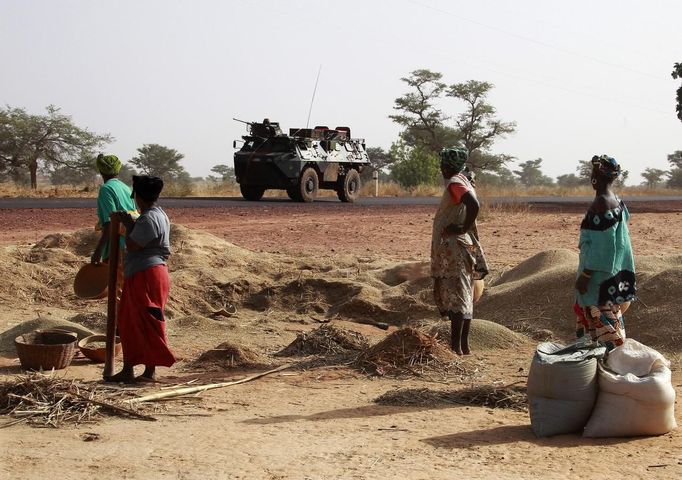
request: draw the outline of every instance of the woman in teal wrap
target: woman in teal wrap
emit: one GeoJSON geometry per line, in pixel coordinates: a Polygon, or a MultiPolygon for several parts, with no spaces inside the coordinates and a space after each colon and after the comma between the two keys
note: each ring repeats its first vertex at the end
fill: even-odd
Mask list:
{"type": "Polygon", "coordinates": [[[625,338],[625,331],[623,313],[625,306],[635,299],[636,289],[634,260],[628,227],[629,213],[625,205],[612,190],[612,186],[622,170],[614,158],[604,155],[592,157],[593,167],[591,181],[597,195],[581,223],[579,247],[580,251],[578,271],[576,282],[576,302],[574,308],[577,315],[577,328],[576,333],[578,338],[589,334],[593,340],[603,343],[610,350],[622,344],[625,338]]]}
{"type": "MultiPolygon", "coordinates": [[[[110,219],[111,213],[118,211],[126,211],[132,214],[136,213],[135,201],[131,199],[131,188],[117,178],[122,167],[122,163],[117,156],[99,154],[96,160],[96,167],[103,179],[103,184],[100,188],[97,200],[97,206],[98,224],[101,229],[101,234],[91,258],[91,263],[107,262],[109,257],[110,219]]],[[[125,237],[121,235],[121,247],[125,248],[125,237]]]]}

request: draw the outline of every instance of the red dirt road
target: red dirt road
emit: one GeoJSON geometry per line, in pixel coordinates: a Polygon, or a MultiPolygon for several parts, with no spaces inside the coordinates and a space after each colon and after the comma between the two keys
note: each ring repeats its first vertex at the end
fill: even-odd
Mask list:
{"type": "MultiPolygon", "coordinates": [[[[396,259],[428,259],[432,219],[436,207],[429,205],[399,206],[333,206],[322,209],[301,204],[300,208],[269,206],[254,208],[167,208],[172,222],[207,231],[250,250],[296,254],[303,251],[324,255],[352,254],[362,256],[377,256],[396,259]]],[[[581,213],[555,212],[520,206],[506,206],[484,210],[479,223],[482,241],[493,264],[502,267],[514,265],[539,251],[556,248],[576,249],[581,213]]],[[[0,221],[4,227],[0,235],[0,244],[34,243],[49,233],[74,231],[83,228],[94,227],[96,220],[94,211],[90,209],[20,209],[14,210],[0,210],[0,221]]],[[[640,255],[678,253],[682,244],[678,235],[682,212],[662,213],[633,213],[630,225],[635,251],[640,255]]]]}

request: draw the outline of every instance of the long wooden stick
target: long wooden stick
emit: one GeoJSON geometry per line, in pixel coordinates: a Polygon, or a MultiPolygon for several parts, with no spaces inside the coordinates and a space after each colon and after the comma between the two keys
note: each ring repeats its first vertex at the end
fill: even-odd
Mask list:
{"type": "Polygon", "coordinates": [[[293,366],[293,364],[285,364],[277,368],[241,379],[236,381],[217,383],[192,387],[185,387],[169,390],[131,399],[126,401],[128,403],[138,403],[163,399],[171,397],[175,397],[189,394],[202,392],[208,390],[236,385],[249,382],[263,377],[289,368],[293,366]]]}
{"type": "Polygon", "coordinates": [[[108,302],[107,315],[106,346],[105,363],[103,373],[104,379],[113,376],[115,351],[115,339],[117,323],[117,288],[120,248],[120,222],[116,214],[110,215],[110,232],[108,244],[109,249],[108,274],[108,302]]]}

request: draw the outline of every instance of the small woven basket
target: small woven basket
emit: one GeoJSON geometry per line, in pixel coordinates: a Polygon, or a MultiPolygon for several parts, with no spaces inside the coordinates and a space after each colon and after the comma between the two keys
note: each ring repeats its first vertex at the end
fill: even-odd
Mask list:
{"type": "Polygon", "coordinates": [[[77,335],[71,332],[59,330],[36,330],[36,331],[16,337],[15,344],[22,368],[26,370],[36,370],[63,369],[70,365],[76,351],[77,335]]]}

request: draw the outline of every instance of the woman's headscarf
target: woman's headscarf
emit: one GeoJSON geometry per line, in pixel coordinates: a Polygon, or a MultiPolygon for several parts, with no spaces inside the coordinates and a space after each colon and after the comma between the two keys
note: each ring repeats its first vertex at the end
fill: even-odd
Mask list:
{"type": "Polygon", "coordinates": [[[591,162],[595,170],[602,176],[608,180],[611,181],[615,180],[621,173],[621,168],[617,161],[612,157],[605,155],[598,156],[594,155],[592,158],[591,162]]]}
{"type": "Polygon", "coordinates": [[[103,175],[111,176],[114,175],[118,175],[123,165],[116,155],[108,155],[98,154],[96,161],[96,167],[99,172],[103,175]]]}
{"type": "Polygon", "coordinates": [[[163,188],[164,184],[161,178],[153,176],[132,176],[133,183],[131,199],[137,195],[144,200],[150,202],[155,202],[158,198],[163,188]]]}
{"type": "Polygon", "coordinates": [[[469,152],[466,148],[459,147],[443,148],[440,153],[441,166],[444,166],[458,173],[460,173],[464,169],[466,161],[467,161],[469,152]]]}

